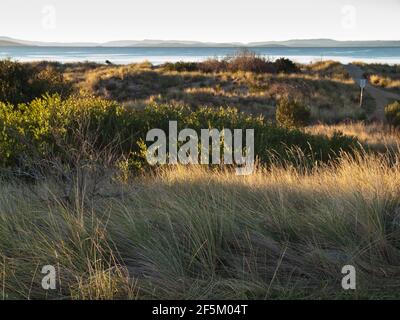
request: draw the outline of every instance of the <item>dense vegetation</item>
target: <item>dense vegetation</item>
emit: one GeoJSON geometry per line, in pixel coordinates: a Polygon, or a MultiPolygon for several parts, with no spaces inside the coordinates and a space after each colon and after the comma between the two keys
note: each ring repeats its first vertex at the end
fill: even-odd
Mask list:
{"type": "MultiPolygon", "coordinates": [[[[140,111],[124,108],[117,103],[98,98],[83,97],[79,98],[72,97],[64,100],[58,96],[48,96],[28,103],[15,106],[0,102],[0,129],[2,133],[0,141],[0,158],[3,166],[23,166],[26,161],[32,159],[40,160],[55,157],[65,162],[71,154],[71,150],[79,150],[87,143],[93,144],[93,152],[99,153],[106,148],[111,148],[117,156],[143,155],[146,151],[144,141],[148,131],[154,128],[162,129],[168,133],[169,121],[178,121],[179,130],[186,128],[192,128],[200,134],[200,130],[206,128],[227,129],[255,129],[255,152],[262,163],[269,163],[274,155],[283,160],[291,157],[289,150],[298,147],[311,162],[324,161],[335,158],[341,150],[349,152],[357,146],[355,138],[336,135],[332,139],[319,134],[315,136],[298,131],[279,128],[267,122],[263,118],[244,114],[235,109],[225,109],[199,108],[194,111],[185,106],[150,105],[140,111]]],[[[144,166],[146,159],[134,158],[144,166]]]]}
{"type": "Polygon", "coordinates": [[[14,104],[28,102],[47,93],[48,94],[52,94],[57,93],[63,96],[67,96],[71,91],[71,87],[65,82],[61,73],[48,66],[39,67],[40,65],[23,64],[7,60],[0,60],[0,101],[7,102],[14,104]]]}
{"type": "Polygon", "coordinates": [[[390,124],[396,127],[399,127],[400,125],[400,102],[397,101],[386,106],[385,111],[386,118],[389,123],[390,124]]]}
{"type": "MultiPolygon", "coordinates": [[[[180,130],[187,127],[195,129],[199,133],[203,128],[255,129],[255,149],[258,160],[265,165],[276,160],[284,161],[291,160],[295,149],[303,154],[304,160],[310,163],[335,159],[341,151],[352,152],[358,145],[354,138],[344,136],[338,133],[329,138],[322,135],[310,135],[293,129],[306,124],[309,120],[309,111],[296,101],[281,99],[277,113],[278,123],[285,125],[278,127],[259,115],[246,114],[234,108],[217,108],[203,107],[199,105],[195,108],[178,104],[172,105],[148,102],[144,108],[130,108],[106,99],[80,95],[72,91],[72,82],[66,80],[64,75],[69,66],[42,63],[23,64],[6,60],[1,62],[1,86],[3,94],[0,100],[0,165],[32,175],[36,167],[46,161],[51,163],[54,159],[63,164],[73,164],[78,154],[81,159],[92,159],[106,151],[113,153],[113,159],[115,163],[123,159],[133,171],[145,167],[147,162],[144,158],[148,144],[144,141],[148,131],[154,128],[159,128],[168,132],[168,121],[177,120],[180,130]]],[[[274,64],[247,51],[221,61],[240,71],[257,67],[260,62],[269,66],[274,64]]],[[[279,59],[274,63],[287,71],[297,72],[298,68],[288,59],[279,59]]],[[[193,65],[185,63],[174,64],[178,69],[188,71],[193,65]]],[[[152,68],[147,64],[141,64],[138,68],[152,68]]],[[[97,67],[94,65],[88,65],[89,71],[97,67]]],[[[84,70],[83,64],[76,67],[84,70]]]]}
{"type": "Polygon", "coordinates": [[[276,119],[278,124],[284,127],[289,128],[297,128],[306,126],[310,121],[311,112],[309,108],[298,101],[292,100],[286,97],[280,100],[276,112],[276,119]]]}
{"type": "MultiPolygon", "coordinates": [[[[142,108],[151,103],[174,105],[188,105],[194,109],[201,105],[211,107],[233,107],[245,112],[257,115],[261,114],[268,120],[274,120],[276,107],[279,100],[285,96],[298,100],[310,107],[311,113],[311,122],[337,123],[346,119],[358,120],[365,119],[374,111],[375,102],[366,94],[364,107],[359,109],[359,88],[351,79],[342,64],[330,61],[319,62],[308,65],[295,65],[298,72],[277,72],[275,67],[265,72],[257,72],[245,71],[248,65],[250,70],[257,68],[258,64],[251,58],[241,59],[233,65],[245,67],[234,67],[232,71],[220,66],[223,60],[208,60],[199,64],[209,65],[206,70],[197,70],[199,63],[189,63],[183,62],[161,66],[154,66],[148,63],[135,64],[123,66],[101,66],[84,68],[79,65],[60,68],[67,79],[73,82],[77,90],[107,99],[114,100],[133,108],[142,108]]],[[[280,59],[274,62],[266,60],[267,66],[274,66],[280,59]]]]}
{"type": "Polygon", "coordinates": [[[393,167],[385,156],[369,156],[352,160],[344,156],[335,167],[323,166],[304,175],[290,168],[275,167],[270,170],[259,169],[250,177],[239,177],[228,171],[210,171],[205,168],[181,167],[164,168],[156,174],[123,183],[85,171],[75,177],[71,185],[55,176],[34,185],[13,181],[0,183],[0,280],[3,285],[0,296],[5,299],[298,299],[399,299],[400,279],[400,237],[399,166],[393,167]],[[57,290],[43,291],[41,267],[50,264],[57,268],[57,290]],[[344,291],[341,286],[343,265],[353,265],[356,269],[357,290],[344,291]]]}
{"type": "MultiPolygon", "coordinates": [[[[1,299],[217,299],[398,298],[400,286],[400,206],[399,131],[385,124],[363,122],[326,124],[350,118],[355,120],[366,116],[366,110],[359,110],[357,104],[358,89],[340,63],[322,62],[305,66],[294,65],[286,58],[271,62],[252,54],[246,53],[229,59],[205,61],[201,71],[198,64],[178,63],[155,67],[148,63],[125,66],[103,66],[95,64],[68,64],[48,63],[22,64],[6,61],[0,63],[0,266],[1,299]],[[179,166],[148,167],[144,157],[148,145],[144,138],[150,129],[161,128],[167,133],[170,120],[178,121],[178,129],[237,128],[255,130],[255,151],[259,161],[251,176],[237,176],[229,167],[179,166]],[[344,291],[341,286],[342,267],[349,264],[355,266],[357,273],[357,291],[344,291]],[[57,290],[43,291],[41,268],[46,265],[54,265],[57,273],[57,290]],[[361,151],[358,140],[368,147],[361,151]]],[[[399,102],[386,107],[387,120],[394,126],[399,124],[399,102]]]]}
{"type": "Polygon", "coordinates": [[[182,61],[174,63],[164,63],[161,67],[167,71],[188,72],[198,71],[206,73],[225,72],[242,72],[265,73],[295,73],[300,72],[300,68],[292,61],[286,58],[280,58],[274,61],[271,61],[250,51],[244,50],[222,59],[209,59],[198,63],[192,62],[184,62],[182,61]]]}

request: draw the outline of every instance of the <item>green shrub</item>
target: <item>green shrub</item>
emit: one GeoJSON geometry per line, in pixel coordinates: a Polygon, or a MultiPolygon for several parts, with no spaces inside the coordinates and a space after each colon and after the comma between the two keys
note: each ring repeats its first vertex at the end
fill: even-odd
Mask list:
{"type": "Polygon", "coordinates": [[[400,125],[400,102],[398,101],[395,102],[390,104],[385,107],[385,115],[388,122],[390,124],[394,126],[399,127],[400,125]]]}
{"type": "Polygon", "coordinates": [[[64,81],[62,74],[50,66],[42,67],[39,65],[24,64],[7,60],[0,60],[0,101],[4,102],[8,102],[14,105],[31,101],[36,98],[40,97],[46,93],[53,94],[57,93],[64,97],[70,94],[71,90],[71,86],[64,81]]]}
{"type": "Polygon", "coordinates": [[[329,160],[342,150],[351,151],[356,145],[356,139],[342,136],[330,139],[325,136],[316,136],[297,131],[275,126],[266,122],[263,118],[249,115],[232,108],[224,109],[200,108],[195,111],[186,106],[150,105],[142,110],[132,110],[123,108],[117,103],[99,98],[83,97],[74,97],[64,100],[57,96],[47,96],[41,99],[36,99],[27,104],[21,104],[16,108],[10,104],[0,103],[0,157],[2,166],[21,166],[21,160],[32,159],[43,159],[55,157],[66,163],[74,160],[71,155],[76,154],[81,159],[94,158],[106,148],[112,150],[116,158],[131,158],[127,162],[139,167],[147,165],[144,157],[146,146],[145,139],[149,130],[159,128],[168,133],[169,121],[177,121],[179,130],[192,127],[200,135],[201,129],[212,128],[219,129],[255,129],[255,151],[261,162],[269,163],[275,159],[295,161],[289,150],[297,147],[311,162],[329,160]]]}
{"type": "Polygon", "coordinates": [[[175,71],[179,72],[192,71],[199,71],[207,73],[228,72],[237,72],[241,71],[245,72],[264,73],[276,73],[277,70],[274,62],[272,62],[261,56],[260,56],[253,52],[248,50],[241,50],[230,56],[228,56],[222,59],[211,58],[201,62],[188,62],[166,63],[162,65],[162,68],[168,71],[175,71]]]}
{"type": "Polygon", "coordinates": [[[189,62],[179,61],[180,62],[172,63],[166,63],[161,66],[164,70],[168,71],[185,72],[189,72],[198,71],[198,64],[193,62],[189,62]]]}
{"type": "Polygon", "coordinates": [[[279,100],[276,112],[276,117],[277,123],[281,126],[291,129],[295,128],[299,128],[305,126],[309,123],[311,114],[310,109],[297,100],[292,100],[286,97],[279,100]]]}
{"type": "Polygon", "coordinates": [[[64,101],[57,95],[36,99],[26,104],[19,104],[17,108],[9,104],[0,102],[0,159],[2,165],[9,166],[19,165],[22,159],[39,159],[52,156],[67,158],[71,150],[79,150],[83,143],[96,143],[96,148],[100,149],[117,137],[121,126],[118,117],[122,108],[114,102],[96,98],[71,98],[64,101]]]}
{"type": "Polygon", "coordinates": [[[296,73],[300,71],[300,70],[296,64],[292,61],[290,59],[284,58],[280,58],[276,60],[275,60],[274,64],[278,73],[296,73]]]}
{"type": "Polygon", "coordinates": [[[259,73],[276,73],[276,68],[274,63],[261,56],[260,56],[253,52],[248,50],[243,50],[236,53],[228,59],[228,71],[235,72],[241,71],[259,73]]]}
{"type": "Polygon", "coordinates": [[[286,58],[280,58],[273,62],[258,54],[249,50],[240,50],[231,56],[228,56],[222,59],[211,58],[201,62],[184,62],[182,61],[174,63],[166,63],[161,66],[164,70],[169,71],[184,72],[199,71],[207,73],[230,72],[237,72],[241,71],[245,72],[262,73],[295,73],[300,71],[297,65],[292,61],[286,58]]]}

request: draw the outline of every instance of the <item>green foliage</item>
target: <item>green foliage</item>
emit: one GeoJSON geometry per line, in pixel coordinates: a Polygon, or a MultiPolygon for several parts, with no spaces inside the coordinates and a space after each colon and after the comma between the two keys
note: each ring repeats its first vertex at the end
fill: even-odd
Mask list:
{"type": "Polygon", "coordinates": [[[276,60],[275,61],[274,63],[278,73],[282,72],[283,73],[296,73],[300,71],[300,70],[296,64],[292,61],[290,59],[284,58],[280,58],[276,60]]]}
{"type": "Polygon", "coordinates": [[[57,95],[36,99],[27,104],[19,104],[17,108],[7,103],[0,103],[0,153],[1,165],[18,165],[22,159],[31,158],[41,158],[53,155],[60,156],[66,159],[70,151],[79,149],[81,143],[90,139],[95,142],[99,149],[110,142],[114,138],[114,133],[118,124],[117,117],[121,108],[113,102],[95,98],[71,98],[64,101],[57,95]]]}
{"type": "Polygon", "coordinates": [[[385,111],[386,118],[389,124],[398,127],[400,126],[400,102],[398,101],[395,102],[390,104],[386,106],[385,111]]]}
{"type": "Polygon", "coordinates": [[[37,66],[30,64],[24,64],[7,60],[0,60],[0,101],[7,102],[16,105],[16,104],[28,102],[47,93],[52,94],[58,93],[64,96],[68,95],[71,91],[71,87],[63,79],[63,75],[49,66],[43,67],[37,66]]]}
{"type": "Polygon", "coordinates": [[[290,99],[286,97],[280,100],[277,107],[276,114],[276,119],[278,124],[282,126],[290,129],[303,127],[303,126],[307,125],[310,120],[311,113],[309,108],[298,101],[290,99]]]}
{"type": "Polygon", "coordinates": [[[199,71],[207,73],[228,72],[238,72],[269,73],[295,73],[300,71],[296,64],[287,58],[280,58],[273,62],[249,50],[241,50],[230,56],[228,56],[222,59],[208,59],[204,61],[196,63],[197,62],[185,62],[181,61],[174,63],[166,63],[161,66],[165,71],[188,72],[199,71]]]}
{"type": "Polygon", "coordinates": [[[193,62],[189,62],[179,61],[180,62],[172,63],[166,63],[161,66],[164,70],[168,71],[187,72],[198,71],[198,64],[193,62]]]}
{"type": "Polygon", "coordinates": [[[327,161],[341,150],[350,151],[356,144],[355,139],[341,136],[330,139],[325,136],[315,136],[294,130],[290,130],[267,123],[263,118],[249,115],[232,108],[224,109],[200,108],[194,111],[185,106],[151,105],[142,110],[134,110],[126,109],[114,102],[98,98],[84,97],[74,97],[64,100],[57,96],[47,96],[27,104],[21,104],[16,108],[10,104],[0,103],[0,158],[3,166],[19,166],[21,159],[57,157],[68,163],[71,152],[78,153],[80,157],[93,157],[93,154],[81,152],[83,146],[90,145],[95,153],[111,146],[114,153],[126,160],[125,163],[130,167],[140,168],[146,165],[144,155],[147,147],[144,141],[149,130],[156,128],[169,132],[169,121],[177,121],[179,130],[192,127],[200,135],[201,129],[212,128],[221,129],[255,129],[255,153],[263,163],[268,163],[277,157],[282,160],[292,160],[289,149],[298,148],[311,161],[327,161]]]}

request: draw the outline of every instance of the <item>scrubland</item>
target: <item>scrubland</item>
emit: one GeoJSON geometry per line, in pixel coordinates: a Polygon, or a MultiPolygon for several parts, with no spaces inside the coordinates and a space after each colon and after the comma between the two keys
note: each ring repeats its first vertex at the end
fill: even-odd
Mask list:
{"type": "Polygon", "coordinates": [[[106,66],[92,63],[72,64],[48,63],[18,64],[8,61],[0,62],[0,271],[1,295],[2,299],[381,299],[400,298],[400,192],[399,141],[400,106],[393,104],[390,108],[390,124],[369,122],[368,115],[374,111],[375,103],[368,97],[364,108],[358,108],[358,88],[341,64],[330,61],[298,66],[284,60],[274,63],[247,53],[222,60],[211,59],[200,64],[179,63],[156,66],[146,63],[121,66],[106,66]],[[173,165],[149,166],[144,157],[149,144],[144,140],[149,129],[158,128],[166,130],[171,120],[178,121],[179,128],[192,128],[196,131],[211,128],[255,128],[256,170],[249,176],[237,176],[230,166],[173,165]],[[355,266],[357,273],[357,290],[343,291],[341,269],[346,265],[355,266]],[[55,290],[43,290],[41,268],[47,265],[55,266],[57,277],[55,290]],[[296,108],[302,108],[302,119],[297,119],[296,108]]]}
{"type": "Polygon", "coordinates": [[[183,104],[193,106],[206,105],[212,107],[229,106],[254,114],[262,114],[269,118],[274,118],[276,101],[287,95],[303,100],[312,109],[312,116],[314,120],[321,120],[328,123],[336,123],[347,119],[360,120],[366,119],[375,107],[374,102],[367,95],[364,108],[359,109],[359,88],[351,79],[343,67],[339,63],[331,61],[318,62],[314,64],[301,66],[299,72],[283,73],[253,72],[240,70],[236,71],[227,71],[213,64],[212,60],[204,71],[191,68],[183,68],[183,71],[177,71],[169,65],[156,67],[146,63],[124,66],[99,66],[86,69],[71,67],[64,70],[66,78],[72,80],[80,91],[119,101],[130,107],[138,108],[143,107],[151,102],[174,104],[183,104]]]}

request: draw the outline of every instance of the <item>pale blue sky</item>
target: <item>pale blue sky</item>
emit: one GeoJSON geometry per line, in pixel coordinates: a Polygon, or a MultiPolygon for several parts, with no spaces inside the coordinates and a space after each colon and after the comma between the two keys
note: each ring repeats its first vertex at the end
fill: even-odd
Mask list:
{"type": "Polygon", "coordinates": [[[245,42],[275,40],[283,40],[297,38],[332,38],[340,40],[400,40],[400,0],[212,0],[116,0],[110,1],[96,0],[0,0],[0,36],[7,36],[29,40],[54,41],[88,41],[103,42],[113,40],[170,39],[230,42],[235,41],[245,42]]]}

